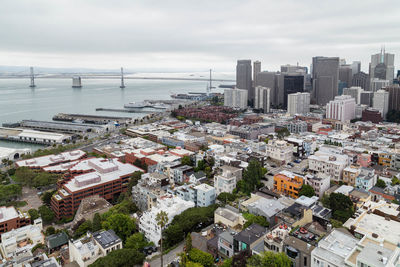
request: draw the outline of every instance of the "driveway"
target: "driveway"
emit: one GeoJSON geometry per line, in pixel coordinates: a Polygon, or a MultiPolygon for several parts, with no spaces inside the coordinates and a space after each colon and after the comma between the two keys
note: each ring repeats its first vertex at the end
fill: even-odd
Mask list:
{"type": "MultiPolygon", "coordinates": [[[[181,253],[183,250],[184,246],[184,242],[182,242],[179,246],[174,249],[167,254],[164,255],[163,260],[163,267],[167,266],[178,257],[177,254],[181,253]]],[[[157,258],[152,260],[149,262],[151,267],[157,267],[161,266],[161,260],[159,256],[157,256],[157,258]]]]}
{"type": "Polygon", "coordinates": [[[30,209],[37,209],[41,206],[43,205],[41,200],[37,194],[38,192],[36,189],[27,187],[23,187],[22,190],[21,202],[22,201],[26,201],[27,203],[27,205],[20,208],[20,210],[24,211],[28,211],[30,209]]]}

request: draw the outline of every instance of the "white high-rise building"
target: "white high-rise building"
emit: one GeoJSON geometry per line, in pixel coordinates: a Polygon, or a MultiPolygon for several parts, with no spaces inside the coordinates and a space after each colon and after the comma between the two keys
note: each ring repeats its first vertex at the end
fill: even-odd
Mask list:
{"type": "Polygon", "coordinates": [[[394,76],[394,54],[387,53],[386,54],[385,49],[381,49],[381,52],[373,55],[371,55],[371,60],[369,72],[371,79],[378,78],[376,79],[387,80],[391,83],[393,82],[394,76]]]}
{"type": "Polygon", "coordinates": [[[264,114],[265,113],[269,113],[270,111],[270,88],[260,86],[256,86],[255,89],[255,95],[254,108],[257,109],[263,109],[264,114]]]}
{"type": "Polygon", "coordinates": [[[246,90],[236,88],[232,89],[228,88],[224,90],[224,106],[226,106],[236,108],[245,109],[247,108],[248,96],[248,91],[246,90]]]}
{"type": "Polygon", "coordinates": [[[293,94],[288,94],[288,113],[292,116],[296,114],[305,114],[309,112],[310,110],[310,93],[295,93],[293,94]]]}
{"type": "Polygon", "coordinates": [[[349,95],[342,95],[340,96],[336,96],[334,100],[330,101],[326,106],[326,118],[338,120],[342,122],[348,121],[354,119],[355,117],[355,110],[356,102],[354,98],[349,95]]]}
{"type": "Polygon", "coordinates": [[[380,111],[383,118],[384,120],[385,118],[389,108],[389,92],[388,92],[384,90],[379,90],[374,93],[373,102],[373,108],[374,108],[380,111]]]}
{"type": "Polygon", "coordinates": [[[345,88],[343,90],[343,95],[349,95],[355,99],[356,103],[357,104],[361,104],[361,93],[365,91],[360,87],[357,87],[353,86],[355,87],[345,88]]]}

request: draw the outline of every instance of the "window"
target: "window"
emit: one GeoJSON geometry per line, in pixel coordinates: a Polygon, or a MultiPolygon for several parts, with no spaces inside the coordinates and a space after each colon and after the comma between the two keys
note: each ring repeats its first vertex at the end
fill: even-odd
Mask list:
{"type": "Polygon", "coordinates": [[[307,257],[304,257],[304,266],[307,266],[307,257]]]}

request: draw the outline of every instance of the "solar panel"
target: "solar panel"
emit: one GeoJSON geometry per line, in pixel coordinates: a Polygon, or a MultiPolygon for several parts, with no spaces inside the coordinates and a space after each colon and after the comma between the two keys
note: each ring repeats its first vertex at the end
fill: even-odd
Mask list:
{"type": "Polygon", "coordinates": [[[318,206],[317,206],[314,211],[317,213],[319,213],[323,208],[324,207],[318,206]]]}
{"type": "Polygon", "coordinates": [[[324,209],[321,213],[321,216],[323,216],[327,215],[330,211],[328,209],[324,209]]]}

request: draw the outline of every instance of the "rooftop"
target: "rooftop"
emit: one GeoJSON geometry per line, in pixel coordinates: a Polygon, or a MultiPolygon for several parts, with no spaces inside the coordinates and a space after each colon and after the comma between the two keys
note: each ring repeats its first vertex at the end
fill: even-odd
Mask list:
{"type": "Polygon", "coordinates": [[[50,155],[39,157],[34,158],[26,160],[21,160],[16,162],[16,165],[20,167],[27,166],[25,167],[29,167],[42,168],[51,165],[55,165],[61,163],[73,161],[77,160],[85,156],[86,154],[84,151],[80,150],[75,150],[71,151],[65,152],[55,155],[50,155]]]}
{"type": "Polygon", "coordinates": [[[117,243],[122,242],[120,238],[117,236],[113,230],[108,230],[106,231],[101,231],[93,233],[93,238],[105,249],[116,244],[117,243]]]}

